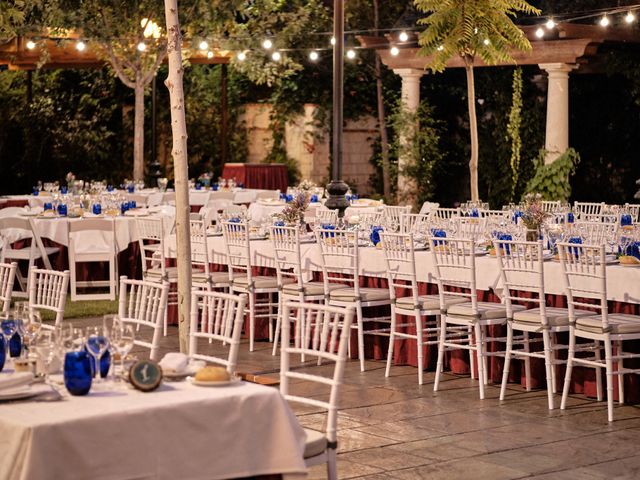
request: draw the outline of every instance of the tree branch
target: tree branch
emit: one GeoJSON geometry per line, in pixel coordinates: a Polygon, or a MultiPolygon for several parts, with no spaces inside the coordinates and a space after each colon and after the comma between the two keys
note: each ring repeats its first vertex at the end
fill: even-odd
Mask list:
{"type": "Polygon", "coordinates": [[[158,52],[156,60],[153,65],[149,72],[145,73],[147,74],[143,76],[143,84],[146,85],[151,82],[151,81],[156,74],[157,70],[167,56],[167,49],[166,45],[158,52]]]}
{"type": "Polygon", "coordinates": [[[104,47],[110,62],[119,79],[129,88],[135,88],[135,84],[126,74],[123,66],[121,62],[115,55],[111,46],[108,44],[104,47]]]}

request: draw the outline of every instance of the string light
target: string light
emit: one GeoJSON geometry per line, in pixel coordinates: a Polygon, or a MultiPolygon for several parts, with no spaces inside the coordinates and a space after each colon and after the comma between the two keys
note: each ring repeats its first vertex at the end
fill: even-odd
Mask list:
{"type": "Polygon", "coordinates": [[[444,50],[444,46],[442,45],[441,45],[437,47],[437,51],[442,51],[444,50]]]}
{"type": "Polygon", "coordinates": [[[393,56],[397,56],[400,52],[399,48],[395,46],[392,46],[390,50],[390,54],[393,56]]]}
{"type": "Polygon", "coordinates": [[[554,18],[549,18],[545,24],[545,25],[548,30],[552,30],[555,26],[556,28],[556,22],[552,19],[554,18]]]}
{"type": "Polygon", "coordinates": [[[544,31],[540,26],[535,32],[536,37],[540,39],[544,37],[545,32],[544,31]]]}
{"type": "Polygon", "coordinates": [[[276,51],[271,55],[272,60],[277,62],[281,60],[281,56],[280,52],[276,51]]]}
{"type": "Polygon", "coordinates": [[[273,42],[269,39],[265,39],[262,44],[263,48],[267,50],[271,49],[273,46],[273,42]]]}
{"type": "Polygon", "coordinates": [[[246,60],[247,56],[245,52],[241,51],[242,52],[238,52],[237,56],[237,60],[241,62],[244,62],[242,61],[246,60]]]}
{"type": "Polygon", "coordinates": [[[29,40],[26,44],[26,48],[30,50],[33,50],[36,46],[36,44],[31,40],[29,40]]]}
{"type": "Polygon", "coordinates": [[[625,18],[625,22],[628,24],[630,24],[634,22],[636,18],[634,14],[630,11],[626,14],[625,18]]]}
{"type": "Polygon", "coordinates": [[[336,40],[335,37],[332,36],[330,40],[330,44],[333,46],[337,45],[336,44],[336,40]]]}
{"type": "Polygon", "coordinates": [[[214,54],[212,51],[208,51],[207,54],[207,58],[209,59],[213,58],[214,54]]]}
{"type": "Polygon", "coordinates": [[[606,14],[600,19],[599,24],[603,27],[607,27],[610,23],[610,21],[607,15],[606,14]]]}
{"type": "Polygon", "coordinates": [[[488,38],[483,41],[484,45],[488,46],[491,43],[489,39],[488,38]]]}
{"type": "Polygon", "coordinates": [[[314,50],[309,53],[309,59],[314,62],[319,60],[319,54],[318,52],[314,50]]]}
{"type": "Polygon", "coordinates": [[[204,40],[199,43],[199,48],[201,51],[205,51],[208,50],[209,44],[204,40]]]}
{"type": "Polygon", "coordinates": [[[139,42],[137,46],[137,50],[140,52],[144,52],[146,49],[146,44],[143,42],[139,42]]]}
{"type": "Polygon", "coordinates": [[[75,48],[80,52],[83,52],[86,48],[86,44],[82,41],[78,41],[75,48]]]}
{"type": "Polygon", "coordinates": [[[356,54],[355,50],[351,49],[349,49],[346,53],[347,58],[351,60],[355,59],[356,55],[356,54]]]}
{"type": "Polygon", "coordinates": [[[399,41],[402,42],[407,42],[409,38],[409,36],[406,31],[402,31],[399,35],[399,41]]]}

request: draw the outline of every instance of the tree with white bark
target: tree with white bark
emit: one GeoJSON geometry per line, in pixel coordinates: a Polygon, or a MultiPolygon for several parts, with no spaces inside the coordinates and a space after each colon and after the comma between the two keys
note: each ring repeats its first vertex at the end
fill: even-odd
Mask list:
{"type": "Polygon", "coordinates": [[[415,0],[416,9],[429,15],[418,21],[427,28],[420,34],[421,53],[426,56],[431,56],[427,67],[436,72],[442,72],[452,57],[459,56],[464,64],[467,82],[469,119],[471,142],[471,157],[469,163],[471,200],[479,201],[478,180],[478,129],[475,105],[474,64],[478,56],[488,65],[514,61],[510,53],[513,48],[523,51],[529,51],[532,47],[524,33],[513,21],[517,14],[537,15],[541,12],[524,0],[415,0]]]}

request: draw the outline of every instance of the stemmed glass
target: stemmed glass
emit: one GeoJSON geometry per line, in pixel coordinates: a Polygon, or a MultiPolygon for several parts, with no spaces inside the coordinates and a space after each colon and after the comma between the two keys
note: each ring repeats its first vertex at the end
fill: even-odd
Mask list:
{"type": "Polygon", "coordinates": [[[133,348],[135,337],[133,326],[129,324],[123,324],[119,319],[114,325],[111,334],[111,339],[110,337],[111,344],[120,356],[120,368],[122,373],[125,371],[124,366],[125,357],[131,350],[133,348]]]}
{"type": "Polygon", "coordinates": [[[22,335],[25,355],[28,356],[34,341],[38,338],[42,325],[40,312],[36,310],[32,310],[23,320],[22,325],[22,335]]]}
{"type": "Polygon", "coordinates": [[[48,382],[51,364],[56,356],[57,351],[56,343],[54,337],[54,332],[49,330],[44,330],[38,335],[36,347],[38,354],[43,361],[44,367],[45,382],[48,382]]]}
{"type": "Polygon", "coordinates": [[[109,346],[108,332],[104,325],[102,328],[98,327],[87,327],[86,332],[86,347],[88,351],[94,359],[95,371],[94,373],[95,377],[95,382],[100,382],[100,359],[109,346]]]}
{"type": "Polygon", "coordinates": [[[18,329],[18,322],[15,318],[11,317],[3,320],[0,324],[5,340],[6,357],[8,358],[10,353],[10,341],[18,329]]]}

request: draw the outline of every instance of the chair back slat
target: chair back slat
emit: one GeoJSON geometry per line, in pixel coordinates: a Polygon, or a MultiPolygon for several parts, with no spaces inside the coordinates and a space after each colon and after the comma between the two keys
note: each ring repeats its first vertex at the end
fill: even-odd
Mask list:
{"type": "Polygon", "coordinates": [[[246,275],[250,286],[252,279],[251,256],[251,251],[249,235],[249,227],[247,221],[234,222],[226,221],[222,221],[222,229],[227,257],[230,279],[232,281],[235,274],[246,275]]]}
{"type": "Polygon", "coordinates": [[[276,272],[278,280],[278,284],[282,286],[287,278],[293,279],[298,287],[302,288],[304,284],[302,265],[302,259],[300,245],[300,230],[296,227],[270,226],[270,238],[274,248],[276,268],[276,272]]]}
{"type": "Polygon", "coordinates": [[[440,296],[441,306],[445,305],[444,299],[445,295],[466,298],[472,303],[473,314],[477,314],[477,298],[475,257],[476,241],[471,239],[430,237],[430,244],[436,279],[440,296]]]}
{"type": "Polygon", "coordinates": [[[6,314],[9,310],[17,266],[17,263],[0,263],[0,314],[6,314]]]}
{"type": "Polygon", "coordinates": [[[338,283],[345,283],[354,288],[356,296],[359,294],[359,280],[358,282],[359,267],[358,233],[352,230],[328,229],[319,228],[315,232],[318,245],[320,246],[322,265],[323,280],[326,288],[332,280],[338,283]]]}
{"type": "Polygon", "coordinates": [[[418,305],[418,285],[416,271],[416,265],[414,247],[414,239],[413,234],[409,233],[394,234],[394,233],[381,232],[380,236],[384,251],[387,270],[387,276],[390,292],[391,299],[396,299],[396,288],[410,289],[414,301],[414,305],[418,305]]]}
{"type": "MultiPolygon", "coordinates": [[[[39,309],[51,311],[55,314],[55,326],[59,326],[63,320],[69,281],[69,271],[63,272],[45,269],[32,268],[29,273],[28,289],[29,293],[28,301],[30,312],[34,309],[39,309]]],[[[48,328],[44,324],[43,327],[48,328]]]]}

